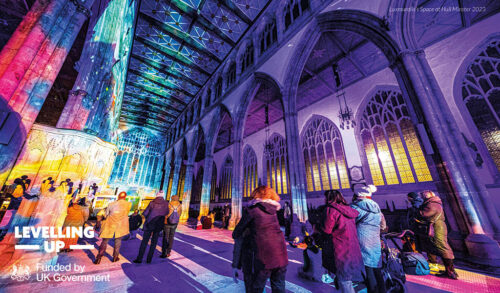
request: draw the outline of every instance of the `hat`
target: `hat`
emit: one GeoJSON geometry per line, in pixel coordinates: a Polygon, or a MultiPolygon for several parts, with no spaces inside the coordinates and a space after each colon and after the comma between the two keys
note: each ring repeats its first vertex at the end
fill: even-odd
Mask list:
{"type": "Polygon", "coordinates": [[[362,185],[355,185],[354,188],[354,193],[359,197],[371,197],[374,192],[376,192],[377,188],[373,185],[366,185],[368,186],[362,185]]]}
{"type": "Polygon", "coordinates": [[[160,190],[162,191],[159,191],[156,195],[156,197],[160,197],[165,198],[165,194],[164,191],[160,190]]]}
{"type": "Polygon", "coordinates": [[[123,191],[121,192],[120,192],[118,196],[118,200],[125,199],[127,195],[127,193],[123,191]]]}
{"type": "Polygon", "coordinates": [[[418,198],[419,196],[419,194],[415,192],[411,192],[407,194],[407,198],[408,197],[414,200],[418,198]]]}

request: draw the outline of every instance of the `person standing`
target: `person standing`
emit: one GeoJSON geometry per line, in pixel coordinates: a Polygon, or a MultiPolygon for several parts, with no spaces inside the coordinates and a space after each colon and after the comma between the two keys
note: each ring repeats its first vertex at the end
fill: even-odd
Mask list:
{"type": "MultiPolygon", "coordinates": [[[[445,275],[451,279],[458,279],[458,275],[454,268],[454,262],[453,264],[454,255],[453,251],[448,243],[447,236],[447,227],[445,221],[445,217],[441,199],[435,195],[433,191],[427,190],[421,193],[420,195],[424,202],[417,208],[417,212],[415,220],[415,224],[421,227],[426,227],[423,229],[416,229],[417,238],[420,238],[421,249],[427,253],[430,267],[437,267],[437,256],[441,256],[446,270],[445,275]]],[[[413,206],[416,201],[408,197],[413,206]]]]}
{"type": "Polygon", "coordinates": [[[182,213],[182,206],[179,200],[179,195],[173,195],[169,204],[169,211],[167,217],[165,218],[163,239],[162,244],[162,253],[160,258],[165,258],[170,257],[171,252],[173,245],[175,232],[179,222],[180,216],[182,213]]]}
{"type": "MultiPolygon", "coordinates": [[[[249,207],[244,212],[240,221],[235,228],[232,235],[233,239],[245,239],[244,235],[247,228],[249,229],[248,241],[244,241],[241,250],[241,259],[245,285],[247,292],[263,292],[267,281],[270,277],[272,293],[281,292],[285,292],[285,279],[288,262],[288,258],[284,236],[281,230],[277,215],[277,211],[281,208],[279,201],[280,199],[274,190],[266,186],[261,186],[253,191],[252,195],[253,199],[250,203],[249,207]]],[[[237,264],[238,260],[234,262],[237,264]]]]}
{"type": "Polygon", "coordinates": [[[144,232],[139,251],[137,258],[132,262],[137,263],[141,263],[150,238],[151,238],[150,248],[148,253],[146,262],[151,263],[154,252],[156,247],[160,232],[164,225],[165,217],[169,212],[169,206],[168,202],[164,198],[164,194],[161,190],[155,199],[151,201],[143,213],[145,220],[143,228],[144,232]]]}
{"type": "Polygon", "coordinates": [[[364,266],[356,230],[356,225],[355,220],[359,213],[348,205],[341,193],[337,190],[327,190],[325,193],[325,205],[320,207],[321,220],[318,228],[319,233],[314,236],[318,241],[322,250],[322,261],[323,267],[336,276],[336,281],[341,292],[355,293],[352,281],[363,281],[363,276],[364,266]]]}
{"type": "Polygon", "coordinates": [[[283,214],[285,227],[285,236],[287,239],[290,235],[291,231],[291,227],[293,216],[292,210],[290,205],[288,201],[285,201],[285,205],[283,210],[284,210],[283,214]]]}
{"type": "Polygon", "coordinates": [[[137,237],[137,232],[142,223],[142,217],[139,213],[139,211],[140,210],[136,209],[133,214],[129,216],[129,220],[130,236],[127,240],[136,239],[137,237]]]}
{"type": "Polygon", "coordinates": [[[350,205],[359,213],[356,219],[357,234],[360,246],[366,273],[366,277],[367,289],[369,293],[386,293],[385,284],[381,270],[382,264],[380,233],[381,230],[385,230],[386,226],[385,219],[378,204],[370,198],[377,188],[373,185],[366,186],[358,184],[354,186],[354,192],[353,203],[350,205]]]}
{"type": "Polygon", "coordinates": [[[223,209],[223,228],[226,229],[228,228],[231,215],[231,209],[229,205],[230,204],[225,204],[224,208],[223,209]]]}
{"type": "Polygon", "coordinates": [[[128,214],[133,203],[126,201],[127,192],[120,192],[118,196],[118,200],[110,203],[109,204],[104,213],[105,217],[101,225],[101,231],[100,236],[102,241],[99,247],[99,251],[94,262],[96,265],[100,263],[101,259],[105,252],[110,239],[114,238],[113,260],[111,261],[115,262],[119,260],[119,249],[120,251],[122,237],[129,234],[128,214]]]}
{"type": "MultiPolygon", "coordinates": [[[[72,203],[67,209],[67,215],[65,221],[63,225],[63,229],[66,227],[79,227],[83,226],[88,216],[85,198],[81,198],[78,202],[78,204],[72,203]]],[[[64,248],[60,251],[67,252],[71,251],[70,245],[76,245],[78,240],[78,236],[76,234],[74,238],[63,238],[62,240],[65,244],[64,248]]]]}

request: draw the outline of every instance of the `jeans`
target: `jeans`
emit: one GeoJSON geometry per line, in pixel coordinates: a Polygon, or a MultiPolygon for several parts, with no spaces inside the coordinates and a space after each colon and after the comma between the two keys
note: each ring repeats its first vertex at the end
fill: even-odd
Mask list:
{"type": "MultiPolygon", "coordinates": [[[[99,247],[97,258],[101,258],[104,254],[106,250],[107,246],[108,243],[111,238],[103,238],[101,243],[99,247]]],[[[115,238],[114,243],[113,258],[118,258],[121,245],[122,238],[120,236],[119,238],[115,238]]]]}
{"type": "Polygon", "coordinates": [[[385,293],[386,291],[384,279],[382,273],[381,268],[373,268],[365,266],[366,276],[366,284],[368,293],[385,293]]]}
{"type": "Polygon", "coordinates": [[[151,242],[149,251],[147,256],[147,260],[149,263],[152,259],[157,243],[159,236],[160,231],[146,230],[144,230],[143,238],[140,246],[139,253],[136,259],[142,261],[144,254],[148,244],[150,238],[151,238],[151,242]]]}
{"type": "Polygon", "coordinates": [[[164,229],[163,239],[162,248],[162,255],[165,255],[170,253],[172,249],[173,245],[175,232],[178,224],[165,224],[164,229]]]}
{"type": "Polygon", "coordinates": [[[245,288],[251,288],[251,293],[263,293],[267,280],[270,278],[272,293],[285,293],[285,281],[287,266],[279,268],[271,269],[268,270],[264,269],[258,271],[252,276],[244,277],[245,283],[251,282],[251,286],[245,284],[245,288]]]}

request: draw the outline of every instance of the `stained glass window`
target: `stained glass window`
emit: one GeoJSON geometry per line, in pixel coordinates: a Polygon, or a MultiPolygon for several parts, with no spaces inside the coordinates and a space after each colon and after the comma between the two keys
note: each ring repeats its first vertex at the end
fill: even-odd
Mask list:
{"type": "Polygon", "coordinates": [[[496,166],[500,171],[500,40],[495,40],[490,43],[474,60],[469,66],[462,84],[462,92],[463,100],[496,166]]]}
{"type": "Polygon", "coordinates": [[[267,23],[260,37],[260,52],[261,54],[265,52],[269,47],[277,41],[277,32],[276,21],[277,20],[273,19],[268,23],[267,23]]]}
{"type": "Polygon", "coordinates": [[[241,66],[241,72],[243,72],[252,65],[253,65],[254,59],[254,47],[252,42],[250,42],[246,48],[244,53],[242,57],[241,66]]]}
{"type": "Polygon", "coordinates": [[[118,138],[117,146],[119,150],[119,154],[113,167],[113,171],[109,181],[110,184],[127,184],[133,186],[140,186],[152,188],[158,188],[154,185],[158,182],[157,177],[162,175],[161,166],[157,163],[162,156],[163,148],[159,140],[151,133],[137,129],[121,134],[118,138]]]}
{"type": "Polygon", "coordinates": [[[344,154],[342,139],[339,131],[333,122],[323,117],[315,116],[308,121],[302,135],[302,147],[304,155],[306,172],[307,188],[308,192],[333,189],[348,188],[350,186],[347,174],[346,162],[344,154]]]}
{"type": "Polygon", "coordinates": [[[244,191],[243,193],[243,197],[250,197],[252,192],[257,186],[258,182],[257,165],[257,159],[256,155],[254,151],[250,146],[246,146],[243,153],[243,187],[244,191]]]}
{"type": "Polygon", "coordinates": [[[289,29],[287,28],[308,9],[310,5],[309,4],[309,0],[289,0],[289,1],[285,7],[284,12],[285,29],[289,29]]]}
{"type": "Polygon", "coordinates": [[[360,123],[360,134],[372,179],[375,185],[388,185],[432,181],[432,178],[413,124],[410,119],[408,109],[401,93],[394,90],[378,90],[371,98],[365,108],[360,123]]]}
{"type": "Polygon", "coordinates": [[[275,134],[271,136],[268,142],[272,147],[272,152],[264,154],[264,159],[266,170],[267,185],[275,190],[279,194],[288,194],[289,189],[288,184],[288,158],[285,139],[279,134],[275,134]]]}
{"type": "Polygon", "coordinates": [[[222,169],[220,183],[221,194],[220,198],[223,199],[231,199],[232,191],[232,175],[233,161],[231,157],[227,156],[224,162],[222,169]]]}

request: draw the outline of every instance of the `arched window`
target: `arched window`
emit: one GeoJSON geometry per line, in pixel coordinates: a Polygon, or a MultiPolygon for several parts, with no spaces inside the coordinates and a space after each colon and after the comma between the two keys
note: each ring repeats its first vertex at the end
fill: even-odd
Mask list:
{"type": "Polygon", "coordinates": [[[221,76],[219,76],[215,85],[215,99],[220,98],[222,94],[222,83],[223,81],[221,76]]]}
{"type": "Polygon", "coordinates": [[[242,57],[242,67],[241,71],[243,72],[252,65],[253,65],[254,59],[254,47],[252,42],[250,42],[246,48],[244,53],[242,57]]]}
{"type": "Polygon", "coordinates": [[[289,26],[307,10],[310,6],[309,0],[290,0],[287,4],[284,9],[284,14],[285,30],[289,28],[289,26]]]}
{"type": "Polygon", "coordinates": [[[350,188],[347,170],[344,148],[340,133],[334,123],[323,117],[312,117],[303,131],[302,138],[302,148],[304,156],[306,170],[307,188],[308,192],[335,189],[350,188]]]}
{"type": "Polygon", "coordinates": [[[496,166],[500,171],[500,40],[495,40],[488,45],[474,60],[469,66],[462,83],[462,94],[463,100],[496,166]]]}
{"type": "Polygon", "coordinates": [[[211,182],[211,186],[210,197],[211,201],[215,201],[216,197],[217,183],[217,168],[215,163],[213,163],[212,172],[211,182]]]}
{"type": "Polygon", "coordinates": [[[278,194],[288,194],[288,157],[287,153],[285,140],[280,134],[275,134],[269,139],[268,143],[271,147],[270,152],[264,154],[264,158],[266,169],[267,186],[275,189],[278,194]]]}
{"type": "Polygon", "coordinates": [[[267,23],[261,35],[260,40],[260,54],[264,53],[269,47],[277,41],[277,31],[276,22],[274,18],[271,22],[267,23]]]}
{"type": "Polygon", "coordinates": [[[257,158],[255,153],[253,149],[249,146],[247,146],[243,153],[244,162],[243,160],[243,189],[244,187],[243,197],[250,197],[253,190],[257,187],[258,183],[257,164],[257,158]]]}
{"type": "Polygon", "coordinates": [[[233,85],[235,83],[236,79],[236,64],[233,62],[230,66],[228,70],[228,86],[233,85]]]}
{"type": "Polygon", "coordinates": [[[393,90],[378,90],[370,99],[363,112],[360,123],[360,135],[371,174],[374,185],[388,185],[432,181],[430,172],[413,124],[410,119],[409,112],[402,95],[399,91],[393,90]]]}
{"type": "Polygon", "coordinates": [[[202,102],[200,97],[197,101],[196,113],[197,117],[200,117],[201,116],[201,112],[202,102]]]}
{"type": "Polygon", "coordinates": [[[224,162],[222,169],[220,183],[221,194],[220,199],[231,199],[232,191],[232,175],[233,161],[231,157],[227,156],[224,162]]]}

